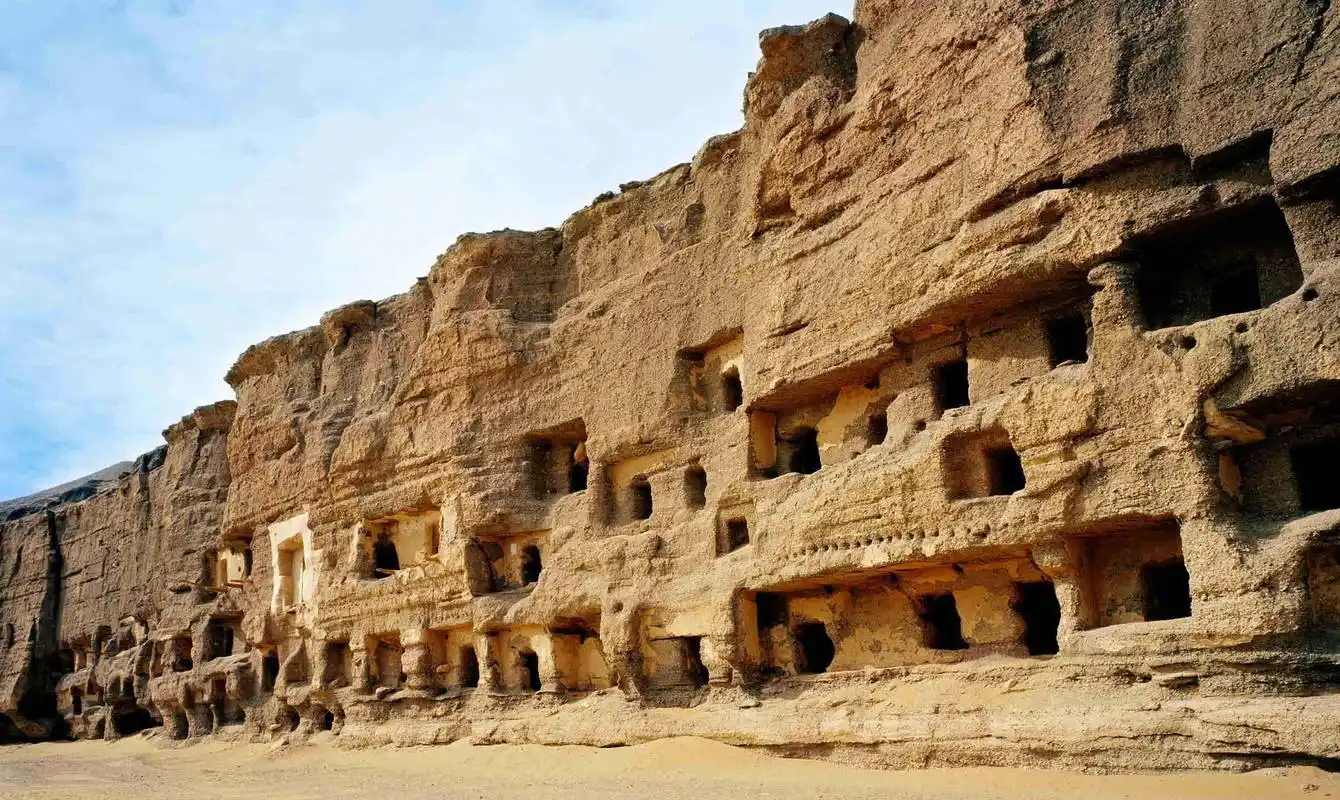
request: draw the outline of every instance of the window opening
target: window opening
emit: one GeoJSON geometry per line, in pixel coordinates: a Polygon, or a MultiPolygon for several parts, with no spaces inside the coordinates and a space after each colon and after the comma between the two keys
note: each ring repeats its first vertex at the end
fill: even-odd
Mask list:
{"type": "Polygon", "coordinates": [[[969,377],[968,364],[965,358],[936,367],[934,374],[935,392],[938,407],[941,412],[970,405],[969,377]]]}
{"type": "Polygon", "coordinates": [[[1083,314],[1076,313],[1047,321],[1047,335],[1050,351],[1050,363],[1053,368],[1065,363],[1083,363],[1088,361],[1088,326],[1083,314]]]}

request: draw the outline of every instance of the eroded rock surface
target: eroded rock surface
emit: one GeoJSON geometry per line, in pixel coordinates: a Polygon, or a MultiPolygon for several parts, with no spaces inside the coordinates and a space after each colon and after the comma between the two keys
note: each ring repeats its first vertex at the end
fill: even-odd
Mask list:
{"type": "Polygon", "coordinates": [[[1223,4],[1168,0],[946,2],[862,0],[854,15],[763,32],[763,59],[745,89],[745,127],[709,141],[693,160],[579,210],[558,229],[463,236],[407,294],[333,310],[314,327],[252,346],[227,375],[237,399],[199,410],[167,431],[167,447],[94,496],[30,508],[0,526],[0,733],[12,738],[119,735],[161,723],[171,736],[299,737],[328,728],[349,744],[453,741],[623,744],[676,734],[889,765],[1034,763],[1153,769],[1334,762],[1340,743],[1340,95],[1340,11],[1310,0],[1223,4]]]}

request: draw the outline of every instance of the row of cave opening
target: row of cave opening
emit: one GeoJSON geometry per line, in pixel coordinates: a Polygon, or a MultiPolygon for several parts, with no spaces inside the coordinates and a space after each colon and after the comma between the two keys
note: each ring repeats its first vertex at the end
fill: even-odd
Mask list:
{"type": "MultiPolygon", "coordinates": [[[[885,631],[872,658],[883,664],[858,663],[849,658],[838,669],[856,669],[868,666],[893,666],[925,660],[909,651],[909,647],[948,655],[982,646],[989,652],[1045,657],[1059,653],[1058,630],[1063,616],[1054,584],[1046,579],[1013,583],[1009,607],[1022,627],[1017,639],[976,641],[966,634],[958,597],[954,591],[939,591],[913,597],[912,608],[917,624],[916,640],[900,647],[895,634],[885,631]]],[[[815,593],[763,593],[755,596],[759,640],[764,648],[764,674],[820,674],[834,668],[842,640],[835,635],[836,630],[858,639],[863,631],[851,629],[851,621],[839,614],[827,619],[817,619],[815,593]]],[[[1189,576],[1182,560],[1175,560],[1144,566],[1140,571],[1143,621],[1151,622],[1191,617],[1189,576]]]]}

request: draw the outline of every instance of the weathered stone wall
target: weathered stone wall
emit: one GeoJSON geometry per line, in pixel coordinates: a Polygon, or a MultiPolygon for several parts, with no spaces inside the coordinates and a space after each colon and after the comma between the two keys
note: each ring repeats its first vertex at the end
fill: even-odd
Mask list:
{"type": "Polygon", "coordinates": [[[147,715],[129,695],[143,696],[154,641],[189,629],[214,590],[205,568],[218,542],[228,483],[225,441],[234,406],[231,401],[200,409],[165,431],[166,446],[137,460],[120,479],[88,499],[30,513],[0,525],[0,560],[6,565],[0,584],[0,661],[3,686],[0,703],[6,737],[40,738],[67,733],[84,736],[103,730],[109,738],[118,735],[113,717],[128,717],[121,730],[147,715]],[[73,691],[78,691],[82,713],[72,714],[73,691]]]}
{"type": "Polygon", "coordinates": [[[691,162],[601,198],[554,230],[463,236],[407,294],[333,310],[316,326],[251,347],[228,374],[237,402],[170,433],[166,464],[91,499],[4,524],[2,565],[24,547],[23,568],[0,589],[4,621],[39,620],[33,645],[4,650],[8,717],[93,735],[106,714],[73,700],[116,681],[60,662],[60,650],[131,624],[118,714],[142,707],[173,734],[302,735],[330,727],[346,742],[516,741],[618,744],[681,733],[891,765],[1056,762],[1094,767],[1228,767],[1340,758],[1335,726],[1340,557],[1340,141],[1340,13],[1308,0],[1252,4],[1109,0],[1069,3],[863,2],[852,23],[835,16],[762,34],[763,59],[745,88],[745,127],[709,141],[691,162]],[[56,679],[60,715],[22,713],[20,696],[56,679]]]}

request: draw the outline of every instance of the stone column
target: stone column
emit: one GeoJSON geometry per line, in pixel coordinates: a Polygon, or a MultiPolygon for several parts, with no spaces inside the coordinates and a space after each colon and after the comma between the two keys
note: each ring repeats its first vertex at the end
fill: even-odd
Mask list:
{"type": "Polygon", "coordinates": [[[351,680],[353,687],[360,692],[367,693],[373,691],[373,653],[369,646],[369,637],[363,636],[351,637],[350,645],[351,655],[351,680]]]}
{"type": "Polygon", "coordinates": [[[406,676],[406,688],[423,691],[431,689],[433,685],[431,670],[431,657],[427,640],[427,631],[423,629],[409,629],[401,632],[402,654],[402,670],[406,676]]]}
{"type": "Polygon", "coordinates": [[[1123,342],[1146,329],[1146,321],[1140,301],[1137,281],[1139,270],[1138,265],[1127,262],[1106,262],[1092,269],[1087,276],[1088,282],[1098,290],[1093,299],[1091,316],[1096,354],[1106,343],[1110,345],[1123,342]]]}
{"type": "Polygon", "coordinates": [[[1085,576],[1088,571],[1082,542],[1068,543],[1060,540],[1033,546],[1031,553],[1034,561],[1042,572],[1052,581],[1060,609],[1060,617],[1057,634],[1059,650],[1064,653],[1073,642],[1073,634],[1093,627],[1093,612],[1086,597],[1085,576]]]}
{"type": "Polygon", "coordinates": [[[540,693],[553,694],[561,691],[561,677],[558,667],[553,637],[548,635],[532,640],[532,645],[537,656],[540,675],[540,693]]]}
{"type": "Polygon", "coordinates": [[[476,636],[476,653],[480,669],[480,687],[492,692],[501,692],[504,687],[500,666],[500,641],[496,632],[489,632],[476,636]]]}

